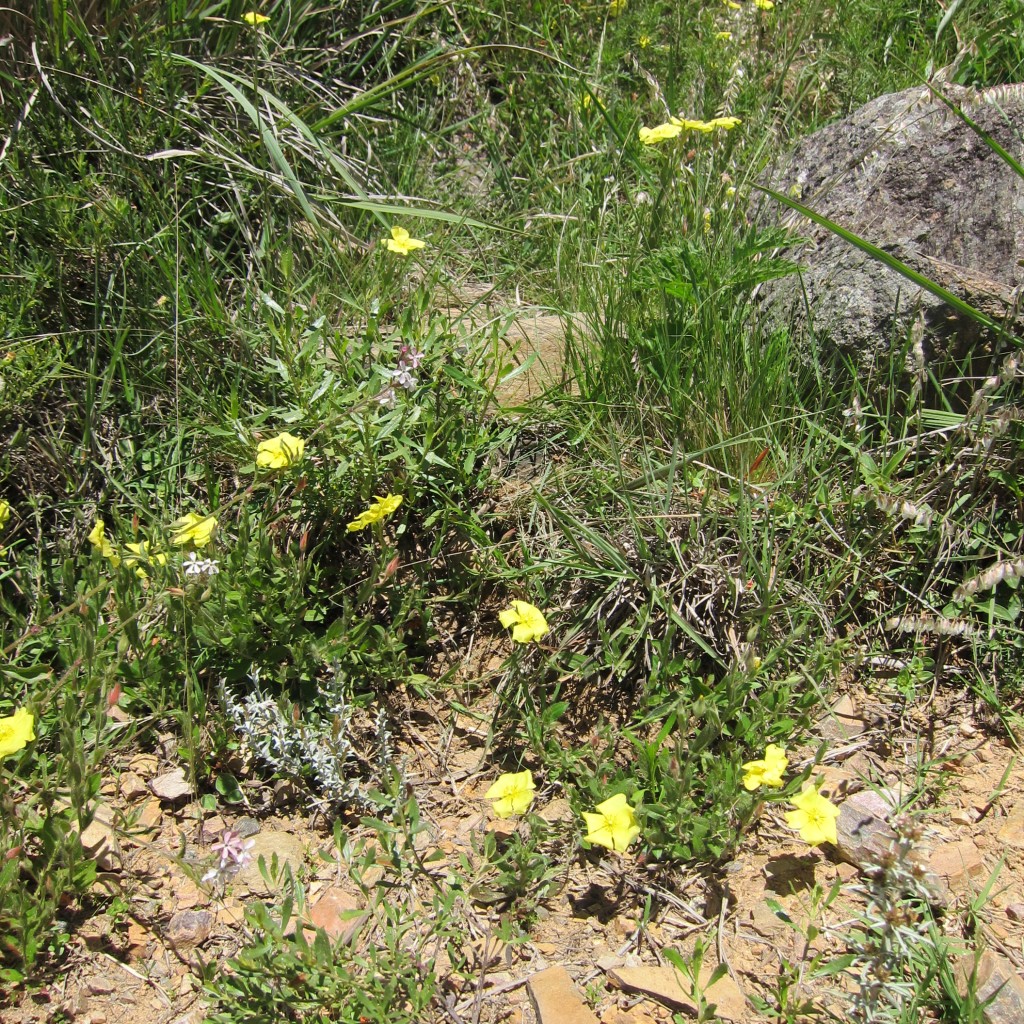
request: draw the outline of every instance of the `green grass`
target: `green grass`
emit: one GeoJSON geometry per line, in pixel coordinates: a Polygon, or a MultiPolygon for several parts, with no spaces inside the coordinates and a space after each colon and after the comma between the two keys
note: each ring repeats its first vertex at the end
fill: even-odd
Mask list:
{"type": "MultiPolygon", "coordinates": [[[[12,991],[59,968],[74,921],[101,903],[75,830],[88,824],[109,758],[176,734],[198,792],[215,799],[238,788],[230,766],[255,689],[277,707],[297,756],[256,761],[251,772],[288,775],[377,823],[400,872],[415,869],[416,802],[397,780],[387,701],[403,685],[436,708],[457,709],[483,686],[498,686],[490,730],[492,764],[512,770],[528,762],[583,812],[618,791],[636,803],[647,864],[717,866],[736,849],[753,809],[740,769],[770,742],[797,743],[844,673],[874,653],[906,660],[901,699],[941,678],[978,693],[1009,723],[1022,680],[1017,571],[973,589],[968,580],[1022,555],[1019,430],[998,416],[1020,387],[1012,375],[989,386],[971,411],[940,386],[914,387],[898,373],[869,385],[839,366],[805,358],[784,326],[763,322],[752,294],[758,284],[793,272],[778,229],[751,226],[748,205],[760,172],[790,141],[880,93],[915,83],[957,54],[953,29],[978,45],[958,67],[960,82],[1012,81],[1021,59],[1004,26],[1013,5],[963,4],[952,23],[924,2],[777,4],[774,11],[630,0],[623,12],[554,2],[357,7],[269,3],[267,27],[246,27],[241,3],[109,4],[102,23],[84,22],[72,4],[42,4],[14,29],[13,62],[0,68],[9,135],[0,164],[4,286],[0,299],[0,496],[11,508],[0,538],[0,716],[28,706],[37,738],[0,765],[0,963],[12,991]],[[484,281],[575,318],[564,358],[574,382],[509,415],[497,408],[494,380],[509,369],[499,321],[454,336],[437,295],[461,280],[484,281]],[[543,608],[553,629],[544,644],[513,650],[493,680],[454,678],[469,635],[503,637],[496,612],[517,597],[543,608]],[[171,523],[190,511],[217,516],[217,576],[185,579],[171,523]],[[642,147],[638,126],[729,113],[743,119],[737,130],[642,147]],[[273,474],[256,468],[256,443],[285,429],[307,441],[302,464],[273,474]],[[424,354],[416,387],[382,404],[404,345],[424,354]],[[400,493],[401,509],[366,532],[346,528],[370,501],[400,493]],[[429,244],[406,259],[382,247],[394,222],[429,244]],[[167,555],[136,574],[125,544],[144,542],[167,555]],[[86,540],[98,518],[121,561],[117,566],[86,540]],[[114,730],[106,713],[117,701],[131,725],[114,730]],[[335,776],[310,765],[330,747],[335,776]]],[[[426,1020],[439,1004],[430,953],[410,942],[416,907],[375,902],[383,944],[373,963],[283,935],[291,907],[258,911],[232,971],[207,977],[218,1024],[255,1020],[269,992],[286,1008],[360,999],[355,1019],[426,1020]]],[[[521,935],[578,834],[552,838],[540,824],[514,847],[485,847],[467,873],[521,935]]],[[[457,948],[459,894],[431,884],[439,940],[457,948]]],[[[943,1006],[951,998],[939,970],[922,970],[922,1003],[943,1006]]]]}

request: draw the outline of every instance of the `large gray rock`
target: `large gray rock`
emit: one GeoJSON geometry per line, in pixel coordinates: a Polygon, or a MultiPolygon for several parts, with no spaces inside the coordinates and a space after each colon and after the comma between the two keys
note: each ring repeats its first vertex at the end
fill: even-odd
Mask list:
{"type": "MultiPolygon", "coordinates": [[[[785,167],[770,177],[772,186],[893,255],[998,321],[1013,320],[1024,272],[1018,262],[1024,257],[1024,181],[960,118],[924,86],[877,98],[846,118],[807,137],[797,145],[785,167]]],[[[948,356],[979,355],[978,372],[986,372],[992,353],[1007,347],[999,332],[984,331],[950,306],[813,222],[766,198],[760,205],[759,217],[779,220],[810,241],[791,255],[807,268],[799,275],[774,284],[766,295],[775,316],[792,314],[806,328],[805,288],[814,332],[866,370],[879,365],[895,343],[902,343],[917,320],[924,328],[918,355],[910,354],[908,368],[948,356]]],[[[980,91],[945,85],[942,92],[1018,160],[1024,159],[1024,86],[1005,86],[980,91]]]]}

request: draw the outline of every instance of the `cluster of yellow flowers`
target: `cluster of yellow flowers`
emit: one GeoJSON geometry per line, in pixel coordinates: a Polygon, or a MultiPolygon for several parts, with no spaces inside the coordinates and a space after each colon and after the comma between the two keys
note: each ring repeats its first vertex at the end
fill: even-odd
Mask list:
{"type": "MultiPolygon", "coordinates": [[[[619,793],[597,805],[593,812],[584,812],[583,816],[587,829],[586,842],[623,853],[640,832],[634,809],[629,803],[624,793],[619,793]]],[[[530,770],[516,773],[506,773],[500,776],[485,794],[485,799],[492,800],[495,814],[501,819],[526,812],[532,803],[536,787],[530,770]]]]}
{"type": "MultiPolygon", "coordinates": [[[[586,827],[585,842],[623,853],[641,831],[633,808],[624,793],[618,793],[596,806],[593,812],[582,812],[586,827]]],[[[785,814],[787,824],[798,832],[803,840],[813,847],[825,842],[837,843],[836,822],[840,810],[812,786],[806,789],[791,801],[795,809],[785,814]]],[[[526,813],[533,801],[536,788],[531,771],[502,774],[485,793],[485,799],[493,801],[493,810],[500,819],[526,813]]],[[[744,764],[744,786],[749,792],[764,786],[778,788],[783,785],[783,774],[788,764],[784,749],[776,744],[768,744],[764,758],[744,764]]]]}
{"type": "Polygon", "coordinates": [[[106,537],[104,521],[98,518],[87,538],[100,555],[108,559],[113,567],[117,568],[123,562],[126,567],[134,567],[136,575],[140,578],[146,578],[148,574],[141,563],[163,565],[167,563],[168,557],[166,553],[150,549],[149,542],[144,540],[136,543],[126,543],[125,547],[132,554],[123,558],[106,537]]]}
{"type": "MultiPolygon", "coordinates": [[[[837,843],[836,823],[840,811],[812,785],[790,801],[796,809],[785,814],[787,824],[798,831],[802,839],[813,847],[825,842],[837,843]]],[[[789,764],[783,747],[770,743],[766,748],[765,758],[745,763],[743,785],[750,792],[762,787],[779,788],[783,785],[783,773],[789,764]]]]}
{"type": "Polygon", "coordinates": [[[730,131],[741,123],[740,119],[732,116],[722,116],[708,121],[689,119],[682,119],[671,117],[669,121],[653,128],[643,127],[639,128],[639,137],[641,142],[646,145],[652,145],[675,138],[685,131],[697,131],[703,133],[709,133],[719,130],[730,131]]]}

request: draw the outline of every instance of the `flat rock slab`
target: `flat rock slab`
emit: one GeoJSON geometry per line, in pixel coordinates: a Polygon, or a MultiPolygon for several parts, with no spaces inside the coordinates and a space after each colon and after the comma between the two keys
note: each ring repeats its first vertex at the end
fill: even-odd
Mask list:
{"type": "Polygon", "coordinates": [[[535,974],[527,981],[527,990],[538,1019],[539,1024],[599,1024],[598,1018],[587,1005],[564,967],[554,966],[535,974]]]}
{"type": "Polygon", "coordinates": [[[192,787],[185,777],[184,769],[178,767],[151,780],[149,786],[154,795],[164,801],[173,803],[186,798],[192,794],[192,787]]]}
{"type": "Polygon", "coordinates": [[[975,965],[972,958],[967,958],[958,965],[957,975],[961,991],[967,993],[970,977],[973,972],[976,999],[986,1003],[981,1012],[984,1024],[1024,1024],[1024,984],[1013,965],[1001,956],[986,950],[975,965]]]}
{"type": "Polygon", "coordinates": [[[322,928],[331,940],[341,939],[346,942],[350,941],[367,918],[367,913],[361,900],[337,886],[331,886],[323,892],[308,912],[308,924],[315,929],[322,928]]]}
{"type": "Polygon", "coordinates": [[[610,970],[606,976],[612,983],[627,991],[641,993],[675,1009],[680,1009],[695,1015],[699,1012],[700,994],[708,1006],[714,1004],[716,1017],[723,1020],[741,1022],[749,1020],[752,1016],[742,992],[727,973],[709,985],[715,965],[705,965],[699,972],[696,989],[688,976],[672,967],[626,967],[610,970]]]}

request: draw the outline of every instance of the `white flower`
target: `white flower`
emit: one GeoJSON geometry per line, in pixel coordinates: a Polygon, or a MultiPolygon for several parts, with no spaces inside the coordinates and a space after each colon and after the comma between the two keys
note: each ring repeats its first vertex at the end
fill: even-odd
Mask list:
{"type": "Polygon", "coordinates": [[[195,551],[189,553],[183,565],[183,569],[186,576],[195,577],[210,577],[219,573],[218,563],[214,559],[206,558],[200,558],[195,551]]]}
{"type": "Polygon", "coordinates": [[[396,369],[388,372],[393,382],[407,390],[411,391],[415,389],[417,385],[417,380],[412,375],[407,367],[401,365],[396,369]]]}
{"type": "Polygon", "coordinates": [[[395,408],[396,402],[396,393],[392,387],[386,387],[377,397],[376,401],[380,406],[391,409],[395,408]]]}

